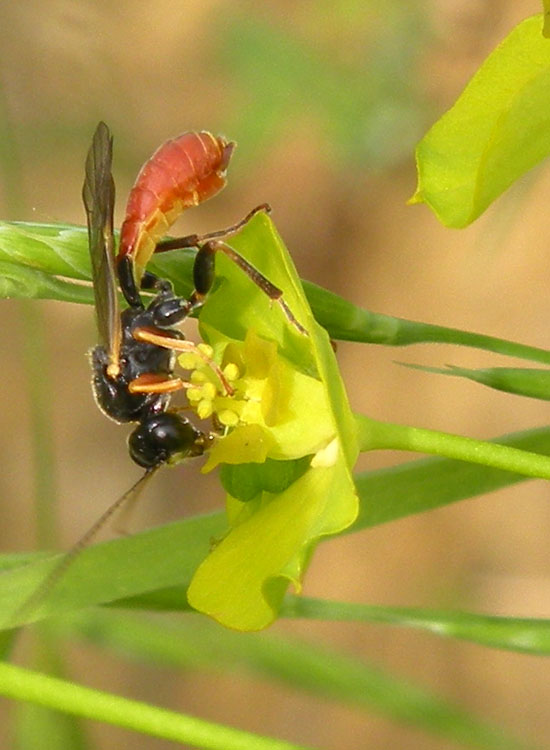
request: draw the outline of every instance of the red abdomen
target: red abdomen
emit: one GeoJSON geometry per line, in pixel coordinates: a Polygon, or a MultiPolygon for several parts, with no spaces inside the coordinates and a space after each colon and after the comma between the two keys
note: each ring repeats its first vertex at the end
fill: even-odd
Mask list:
{"type": "Polygon", "coordinates": [[[188,207],[194,206],[216,194],[225,184],[225,173],[235,144],[206,131],[185,133],[164,143],[143,166],[129,195],[125,218],[121,230],[118,260],[125,256],[131,256],[134,264],[134,274],[138,283],[157,244],[181,213],[188,207]]]}

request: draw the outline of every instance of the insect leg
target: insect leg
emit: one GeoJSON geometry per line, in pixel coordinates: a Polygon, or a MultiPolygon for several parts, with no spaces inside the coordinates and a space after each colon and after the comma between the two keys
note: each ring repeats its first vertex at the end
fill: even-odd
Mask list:
{"type": "MultiPolygon", "coordinates": [[[[198,347],[190,341],[171,336],[166,332],[144,327],[145,328],[136,328],[133,332],[133,337],[138,341],[142,341],[174,351],[183,352],[190,352],[199,356],[213,371],[218,377],[227,395],[234,395],[234,390],[223,373],[220,367],[198,347]]],[[[180,387],[187,387],[183,385],[180,387]]]]}
{"type": "Polygon", "coordinates": [[[130,307],[139,308],[143,306],[140,296],[138,287],[135,280],[133,266],[133,261],[130,256],[126,255],[117,261],[116,269],[120,288],[126,301],[130,307]]]}
{"type": "Polygon", "coordinates": [[[192,387],[192,384],[179,378],[175,378],[169,377],[163,374],[151,373],[145,373],[130,381],[128,385],[128,389],[130,393],[144,393],[142,394],[153,393],[158,394],[171,393],[186,388],[192,387]]]}
{"type": "Polygon", "coordinates": [[[296,319],[283,298],[283,291],[276,286],[263,274],[238,253],[229,245],[221,240],[211,240],[200,246],[195,260],[193,272],[195,288],[190,300],[192,310],[200,306],[213,285],[215,277],[215,256],[217,252],[221,252],[233,262],[267,295],[269,299],[278,303],[289,321],[301,334],[308,335],[307,331],[296,319]]]}
{"type": "Polygon", "coordinates": [[[238,231],[249,222],[254,215],[261,212],[270,213],[272,208],[267,203],[263,203],[254,208],[242,219],[226,228],[201,235],[197,234],[193,234],[177,238],[162,240],[156,244],[155,253],[162,252],[174,249],[180,249],[194,247],[198,247],[205,242],[212,240],[230,236],[238,231]]]}

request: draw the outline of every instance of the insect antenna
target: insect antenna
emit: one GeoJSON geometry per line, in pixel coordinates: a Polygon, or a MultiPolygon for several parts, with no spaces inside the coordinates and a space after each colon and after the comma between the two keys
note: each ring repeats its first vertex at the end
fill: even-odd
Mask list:
{"type": "Polygon", "coordinates": [[[161,463],[151,468],[147,469],[143,475],[121,496],[105,510],[102,514],[86,532],[64,555],[46,577],[39,583],[37,587],[22,604],[16,610],[11,619],[15,625],[28,618],[46,598],[77,558],[90,544],[109,519],[124,506],[136,501],[149,481],[159,468],[161,463]]]}

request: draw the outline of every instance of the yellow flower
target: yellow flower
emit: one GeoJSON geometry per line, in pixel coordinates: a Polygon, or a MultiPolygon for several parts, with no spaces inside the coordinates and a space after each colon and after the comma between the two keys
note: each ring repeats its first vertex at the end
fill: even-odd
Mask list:
{"type": "Polygon", "coordinates": [[[226,393],[214,372],[199,356],[194,363],[186,357],[181,364],[193,370],[188,400],[199,416],[211,416],[222,432],[209,453],[204,472],[221,465],[221,479],[226,489],[229,531],[197,569],[187,593],[190,605],[230,627],[243,630],[261,629],[274,620],[289,582],[298,588],[317,541],[323,536],[340,532],[354,522],[359,507],[351,473],[358,452],[355,425],[328,336],[313,318],[292,263],[268,216],[258,214],[230,244],[284,292],[285,303],[309,334],[305,336],[241,271],[222,257],[217,261],[219,282],[200,314],[200,330],[233,393],[226,393]]]}

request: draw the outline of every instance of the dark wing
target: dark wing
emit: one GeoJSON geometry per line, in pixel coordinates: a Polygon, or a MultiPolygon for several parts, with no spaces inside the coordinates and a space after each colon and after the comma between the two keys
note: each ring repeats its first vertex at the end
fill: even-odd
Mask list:
{"type": "Polygon", "coordinates": [[[112,155],[112,136],[106,123],[100,122],[97,127],[87,156],[83,189],[83,199],[87,216],[88,231],[96,314],[100,344],[105,347],[109,357],[109,367],[113,376],[118,375],[121,338],[121,328],[114,263],[113,217],[115,190],[111,171],[112,155]]]}

